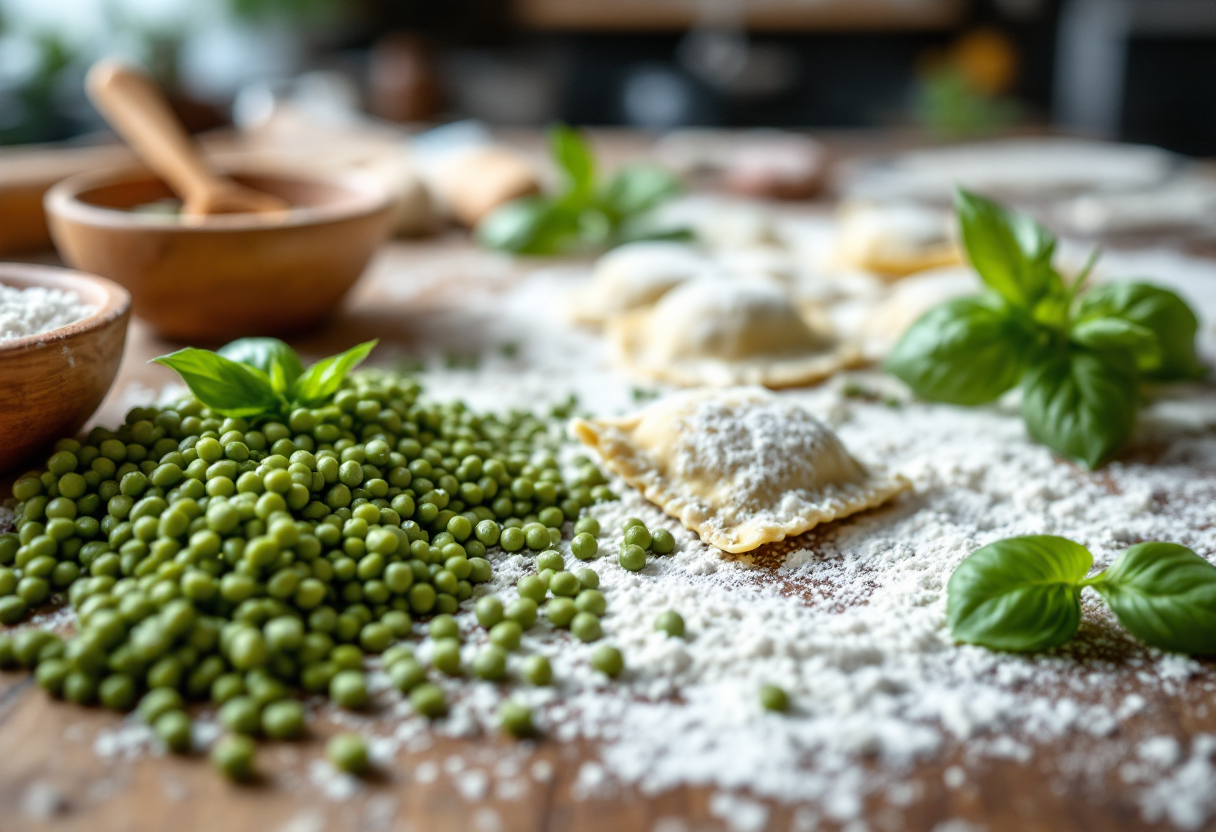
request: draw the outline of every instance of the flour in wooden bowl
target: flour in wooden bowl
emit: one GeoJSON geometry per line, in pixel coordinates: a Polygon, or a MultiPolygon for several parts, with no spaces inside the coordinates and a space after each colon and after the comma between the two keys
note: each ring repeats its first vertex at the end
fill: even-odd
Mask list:
{"type": "Polygon", "coordinates": [[[93,314],[96,308],[84,302],[75,293],[51,288],[35,287],[21,288],[0,284],[0,343],[43,333],[62,327],[93,314]]]}

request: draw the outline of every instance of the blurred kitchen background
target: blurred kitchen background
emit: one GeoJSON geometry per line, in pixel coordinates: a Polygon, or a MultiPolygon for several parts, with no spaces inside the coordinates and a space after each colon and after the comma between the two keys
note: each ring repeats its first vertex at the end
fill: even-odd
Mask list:
{"type": "Polygon", "coordinates": [[[97,133],[102,123],[83,95],[83,76],[93,59],[117,54],[144,64],[169,91],[191,129],[254,123],[279,101],[287,99],[320,119],[339,120],[363,112],[390,122],[442,122],[473,117],[493,125],[542,125],[550,122],[659,129],[682,127],[882,128],[947,138],[1055,131],[1155,145],[1194,156],[1216,156],[1216,0],[0,0],[0,144],[63,141],[97,133]]]}

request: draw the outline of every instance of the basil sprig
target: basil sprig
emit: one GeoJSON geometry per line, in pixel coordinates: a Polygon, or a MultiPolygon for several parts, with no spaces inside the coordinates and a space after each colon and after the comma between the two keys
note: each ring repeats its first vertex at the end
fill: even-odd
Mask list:
{"type": "Polygon", "coordinates": [[[658,228],[653,221],[653,210],[680,191],[680,182],[669,171],[650,165],[624,166],[606,181],[600,182],[597,161],[588,143],[575,129],[559,124],[549,131],[550,151],[563,176],[563,188],[558,194],[520,198],[502,205],[482,220],[476,231],[478,240],[486,247],[520,254],[539,255],[559,254],[578,249],[599,249],[634,240],[689,237],[686,230],[658,228]]]}
{"type": "Polygon", "coordinates": [[[962,190],[956,193],[956,211],[967,256],[986,289],[982,295],[952,300],[927,312],[906,332],[887,359],[886,369],[906,382],[918,396],[934,401],[971,406],[992,402],[1017,385],[1022,388],[1022,413],[1030,436],[1063,456],[1097,467],[1125,442],[1134,428],[1143,380],[1170,381],[1202,377],[1208,370],[1198,359],[1194,344],[1199,322],[1184,300],[1169,290],[1145,282],[1108,283],[1083,293],[1082,288],[1094,261],[1068,283],[1051,264],[1057,244],[1051,233],[1028,216],[1007,210],[991,201],[962,190]]]}
{"type": "Polygon", "coordinates": [[[221,415],[233,418],[247,418],[265,415],[285,414],[295,407],[310,407],[324,402],[336,392],[349,372],[365,359],[379,341],[372,340],[320,361],[305,369],[300,358],[290,346],[278,339],[258,337],[238,339],[226,345],[216,352],[194,348],[186,348],[152,360],[176,371],[199,401],[221,415]]]}
{"type": "Polygon", "coordinates": [[[1216,567],[1183,545],[1159,542],[1142,543],[1125,550],[1109,569],[1087,578],[1094,559],[1088,550],[1076,543],[1057,536],[1039,535],[1005,539],[980,548],[961,563],[952,574],[947,587],[947,617],[953,637],[959,641],[1007,651],[1044,651],[1068,641],[1078,630],[1082,617],[1080,594],[1089,585],[1106,601],[1120,623],[1140,641],[1162,650],[1203,656],[1216,655],[1216,567]]]}

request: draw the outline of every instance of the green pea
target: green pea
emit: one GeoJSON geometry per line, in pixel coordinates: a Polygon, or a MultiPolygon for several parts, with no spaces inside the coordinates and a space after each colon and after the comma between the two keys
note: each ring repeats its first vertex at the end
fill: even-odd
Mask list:
{"type": "Polygon", "coordinates": [[[519,580],[516,586],[520,597],[524,598],[528,598],[538,604],[544,601],[548,591],[548,586],[538,576],[525,576],[519,580]]]}
{"type": "Polygon", "coordinates": [[[360,775],[366,773],[370,767],[370,760],[366,742],[361,736],[349,733],[336,735],[328,743],[326,749],[326,756],[329,762],[338,770],[351,774],[360,775]]]}
{"type": "Polygon", "coordinates": [[[154,688],[146,693],[140,701],[137,708],[138,715],[146,724],[153,725],[164,714],[170,711],[182,709],[183,705],[182,699],[178,691],[168,688],[154,688]]]}
{"type": "Polygon", "coordinates": [[[663,612],[655,619],[654,630],[664,632],[670,636],[675,637],[683,637],[685,630],[685,623],[682,617],[677,612],[668,610],[663,612]]]}
{"type": "Polygon", "coordinates": [[[583,532],[576,535],[571,542],[571,550],[573,555],[580,560],[590,560],[595,558],[598,554],[599,548],[596,539],[590,533],[583,532]]]}
{"type": "Polygon", "coordinates": [[[261,724],[263,732],[271,739],[288,740],[299,738],[304,733],[304,710],[300,703],[293,700],[282,700],[267,705],[263,710],[261,716],[261,724]]]}
{"type": "Polygon", "coordinates": [[[99,697],[102,705],[113,710],[124,711],[129,710],[135,703],[137,692],[135,681],[131,676],[121,673],[115,673],[104,678],[99,686],[99,697]]]}
{"type": "Polygon", "coordinates": [[[505,650],[497,645],[492,644],[483,648],[476,656],[473,661],[472,667],[474,674],[480,678],[492,681],[498,681],[506,676],[507,654],[505,650]]]}
{"type": "Polygon", "coordinates": [[[551,541],[548,528],[539,523],[532,523],[525,526],[523,530],[526,544],[530,550],[539,551],[549,548],[551,541]]]}
{"type": "Polygon", "coordinates": [[[210,756],[213,766],[226,777],[235,781],[247,780],[253,775],[256,750],[255,742],[244,736],[226,736],[217,741],[213,747],[210,756]]]}
{"type": "Polygon", "coordinates": [[[549,506],[538,511],[538,522],[543,525],[549,528],[560,527],[565,519],[564,514],[561,509],[555,506],[549,506]]]}
{"type": "Polygon", "coordinates": [[[405,658],[397,661],[388,666],[388,675],[393,685],[401,692],[407,693],[425,681],[426,675],[425,667],[412,658],[405,658]]]}
{"type": "Polygon", "coordinates": [[[423,683],[414,688],[410,693],[410,703],[416,712],[431,719],[435,719],[441,717],[447,713],[447,701],[442,689],[433,683],[423,683]]]}
{"type": "Polygon", "coordinates": [[[476,539],[484,545],[488,547],[498,544],[503,530],[499,524],[491,519],[480,520],[475,529],[475,533],[476,539]]]}
{"type": "Polygon", "coordinates": [[[629,571],[636,572],[641,571],[646,565],[646,553],[643,548],[635,544],[627,546],[623,548],[619,557],[619,563],[621,567],[629,571]]]}
{"type": "Polygon", "coordinates": [[[572,634],[581,641],[590,642],[598,640],[602,635],[602,629],[597,615],[588,611],[578,611],[570,622],[570,629],[572,634]]]}
{"type": "Polygon", "coordinates": [[[489,561],[479,556],[469,557],[470,571],[468,579],[471,583],[479,584],[488,582],[492,577],[492,567],[489,561]]]}
{"type": "Polygon", "coordinates": [[[368,695],[366,685],[366,678],[361,671],[353,670],[343,670],[334,675],[330,682],[329,689],[329,698],[341,707],[349,709],[358,709],[364,707],[368,701],[368,695]]]}
{"type": "Polygon", "coordinates": [[[502,705],[499,712],[499,720],[502,727],[506,732],[516,737],[524,737],[529,736],[535,732],[531,709],[524,704],[509,700],[502,705]]]}
{"type": "Polygon", "coordinates": [[[591,664],[594,669],[610,677],[616,677],[623,671],[624,667],[623,657],[618,649],[609,645],[601,645],[594,650],[591,656],[591,664]]]}
{"type": "Polygon", "coordinates": [[[600,580],[598,573],[591,568],[583,567],[574,572],[579,581],[580,585],[583,589],[589,589],[594,590],[599,588],[600,580]]]}
{"type": "Polygon", "coordinates": [[[64,681],[72,669],[71,663],[65,659],[57,658],[50,658],[39,663],[34,675],[37,682],[40,686],[54,696],[61,696],[64,681]]]}
{"type": "Polygon", "coordinates": [[[559,597],[550,600],[546,606],[546,616],[553,625],[560,628],[568,627],[578,611],[570,598],[559,597]]]}
{"type": "Polygon", "coordinates": [[[461,657],[459,640],[454,638],[440,638],[433,642],[431,662],[435,668],[448,675],[453,676],[459,675],[461,671],[461,657]]]}
{"type": "Polygon", "coordinates": [[[760,702],[763,708],[770,711],[779,712],[785,712],[789,707],[789,701],[788,694],[779,686],[772,684],[765,684],[760,689],[759,694],[760,702]]]}
{"type": "Polygon", "coordinates": [[[652,543],[652,536],[647,528],[642,525],[633,525],[625,529],[624,534],[624,547],[637,546],[644,550],[648,549],[652,543]]]}
{"type": "Polygon", "coordinates": [[[671,532],[666,529],[656,529],[652,534],[652,539],[650,547],[651,551],[657,554],[662,555],[670,554],[675,548],[675,539],[671,532]]]}
{"type": "Polygon", "coordinates": [[[577,577],[573,573],[562,571],[554,573],[549,583],[549,588],[553,595],[558,596],[574,597],[580,592],[581,585],[577,577]]]}
{"type": "Polygon", "coordinates": [[[394,638],[394,633],[386,624],[373,622],[365,625],[360,632],[360,645],[366,651],[372,653],[379,653],[384,651],[392,642],[394,638]]]}
{"type": "Polygon", "coordinates": [[[576,538],[580,535],[586,534],[595,539],[599,536],[601,529],[599,521],[596,518],[588,516],[582,516],[575,522],[573,531],[576,538]]]}
{"type": "MultiPolygon", "coordinates": [[[[509,527],[503,529],[500,537],[499,544],[504,551],[511,553],[519,551],[527,544],[527,536],[521,529],[509,527]]],[[[537,548],[547,548],[548,539],[546,530],[545,545],[537,548]]]]}
{"type": "Polygon", "coordinates": [[[191,719],[181,710],[172,710],[163,714],[156,720],[154,729],[159,739],[164,743],[167,748],[176,753],[183,754],[189,751],[192,743],[191,730],[191,719]]]}
{"type": "Polygon", "coordinates": [[[261,707],[253,697],[246,695],[237,695],[227,700],[220,708],[218,712],[218,717],[222,725],[231,732],[253,735],[258,731],[260,724],[261,707]]]}
{"type": "Polygon", "coordinates": [[[501,600],[495,594],[479,598],[475,605],[475,614],[480,625],[488,630],[504,618],[504,606],[501,600]]]}
{"type": "Polygon", "coordinates": [[[545,686],[552,682],[552,669],[548,658],[542,655],[531,655],[524,661],[523,675],[532,685],[545,686]]]}
{"type": "Polygon", "coordinates": [[[536,566],[538,570],[543,570],[548,569],[558,571],[564,569],[564,560],[560,552],[553,550],[546,550],[538,555],[536,559],[536,566]]]}
{"type": "Polygon", "coordinates": [[[578,594],[574,601],[576,609],[580,612],[587,612],[597,616],[602,616],[606,611],[607,603],[602,593],[594,589],[585,589],[578,594]]]}
{"type": "Polygon", "coordinates": [[[509,619],[496,624],[490,629],[489,638],[491,643],[505,650],[510,651],[518,649],[522,635],[523,628],[517,621],[509,619]]]}

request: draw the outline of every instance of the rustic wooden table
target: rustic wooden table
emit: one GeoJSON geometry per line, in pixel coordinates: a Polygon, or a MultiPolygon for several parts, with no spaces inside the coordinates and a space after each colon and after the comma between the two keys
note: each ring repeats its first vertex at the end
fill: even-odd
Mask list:
{"type": "MultiPolygon", "coordinates": [[[[727,829],[711,810],[709,788],[682,788],[652,797],[627,788],[607,797],[575,798],[574,787],[580,764],[595,754],[590,745],[538,739],[514,794],[489,793],[475,802],[462,795],[450,773],[460,768],[487,770],[518,760],[516,745],[502,737],[439,738],[425,751],[404,752],[360,793],[345,801],[329,800],[307,784],[308,763],[319,757],[333,725],[317,724],[309,738],[297,743],[265,743],[258,754],[264,779],[254,786],[234,786],[219,779],[203,759],[142,755],[134,759],[98,756],[92,746],[99,731],[112,730],[121,720],[113,713],[52,701],[24,674],[0,672],[0,831],[47,829],[130,832],[215,830],[273,832],[319,832],[324,829],[507,832],[705,832],[727,829]],[[449,773],[435,778],[419,776],[434,766],[449,773]],[[551,777],[535,764],[547,760],[551,777]]],[[[991,832],[1130,832],[1148,828],[1127,791],[1114,777],[1096,781],[1078,770],[1075,757],[1084,747],[1067,744],[1039,748],[1028,761],[990,760],[969,769],[966,783],[952,787],[945,771],[961,761],[961,753],[918,766],[910,779],[920,785],[922,797],[908,806],[868,805],[866,830],[922,832],[972,826],[941,827],[946,820],[970,821],[991,832]]],[[[519,267],[472,249],[462,234],[390,245],[328,326],[293,343],[312,359],[374,336],[404,353],[421,350],[416,324],[429,315],[451,309],[468,288],[491,291],[519,267]]],[[[94,420],[102,424],[119,423],[126,409],[174,378],[168,370],[145,362],[178,346],[161,341],[135,319],[117,382],[94,420]]],[[[1155,688],[1141,690],[1149,703],[1138,729],[1185,738],[1216,730],[1216,709],[1201,685],[1181,682],[1174,696],[1155,688]]],[[[795,829],[796,807],[773,805],[767,829],[795,829]]],[[[1136,689],[1134,669],[1127,667],[1128,685],[1136,689]]],[[[815,547],[814,532],[798,542],[815,547]]]]}

